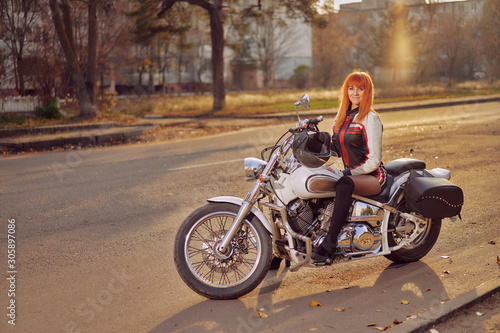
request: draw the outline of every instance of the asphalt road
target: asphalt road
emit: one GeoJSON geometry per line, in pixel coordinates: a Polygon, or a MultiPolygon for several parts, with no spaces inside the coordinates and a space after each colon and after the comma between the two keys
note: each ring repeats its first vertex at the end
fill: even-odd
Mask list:
{"type": "MultiPolygon", "coordinates": [[[[461,222],[444,222],[440,238],[434,249],[420,262],[402,266],[393,265],[385,258],[363,260],[321,269],[305,268],[294,274],[286,270],[270,274],[258,289],[237,301],[210,301],[200,297],[183,284],[174,267],[172,256],[173,241],[178,226],[191,211],[204,204],[206,198],[219,195],[244,196],[253,184],[244,182],[242,159],[247,156],[258,157],[261,149],[272,144],[288,126],[280,125],[185,141],[12,156],[0,159],[0,198],[2,213],[0,224],[0,256],[5,277],[15,277],[0,284],[0,332],[306,332],[310,331],[373,332],[375,327],[384,327],[417,315],[500,275],[495,255],[500,255],[500,229],[498,225],[500,102],[477,105],[383,113],[384,133],[384,162],[404,155],[426,160],[428,168],[441,167],[452,169],[452,181],[464,188],[466,204],[461,222]],[[15,268],[7,267],[9,231],[15,238],[15,268]],[[8,323],[9,317],[11,300],[15,300],[15,326],[8,323]],[[310,301],[320,302],[323,306],[311,308],[310,301]],[[256,309],[268,317],[258,317],[256,309]],[[15,297],[8,296],[14,287],[15,297]]],[[[327,118],[320,128],[329,130],[333,119],[327,118]]]]}

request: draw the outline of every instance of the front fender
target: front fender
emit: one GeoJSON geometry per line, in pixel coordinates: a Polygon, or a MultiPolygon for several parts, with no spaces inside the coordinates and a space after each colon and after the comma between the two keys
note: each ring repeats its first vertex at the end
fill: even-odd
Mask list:
{"type": "MultiPolygon", "coordinates": [[[[244,200],[240,198],[229,196],[221,196],[217,197],[211,198],[206,201],[211,202],[217,202],[234,204],[238,206],[241,206],[244,200]]],[[[268,220],[260,210],[254,206],[252,206],[251,211],[252,214],[256,216],[259,220],[269,232],[271,234],[272,234],[272,230],[270,222],[268,220]]]]}

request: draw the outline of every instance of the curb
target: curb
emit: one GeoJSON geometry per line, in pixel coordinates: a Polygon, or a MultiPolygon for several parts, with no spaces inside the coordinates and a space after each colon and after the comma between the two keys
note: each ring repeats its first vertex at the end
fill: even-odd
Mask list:
{"type": "Polygon", "coordinates": [[[102,130],[111,128],[119,126],[117,124],[110,122],[106,122],[108,123],[88,124],[64,125],[47,126],[39,127],[16,128],[6,129],[0,129],[0,138],[3,138],[17,136],[39,134],[54,134],[64,132],[68,132],[78,130],[102,130]]]}
{"type": "MultiPolygon", "coordinates": [[[[103,145],[113,145],[126,143],[136,141],[144,134],[156,128],[158,125],[146,124],[142,124],[130,129],[113,133],[90,134],[82,136],[62,138],[46,140],[18,142],[0,142],[0,152],[4,151],[16,153],[16,152],[50,150],[56,148],[91,147],[103,145]]],[[[99,129],[103,131],[115,126],[104,127],[94,126],[93,129],[99,129]]],[[[82,130],[82,128],[78,126],[77,130],[82,130]]],[[[87,131],[90,127],[84,127],[87,131]]]]}
{"type": "Polygon", "coordinates": [[[433,327],[451,317],[459,311],[470,307],[500,290],[500,278],[496,278],[485,283],[470,291],[444,303],[438,307],[426,312],[414,319],[410,319],[390,329],[390,332],[395,333],[420,333],[425,332],[433,327]]]}

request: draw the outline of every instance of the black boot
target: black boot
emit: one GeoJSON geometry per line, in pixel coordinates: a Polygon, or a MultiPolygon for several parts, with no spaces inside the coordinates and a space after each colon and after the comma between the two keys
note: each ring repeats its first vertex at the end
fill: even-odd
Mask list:
{"type": "Polygon", "coordinates": [[[312,258],[318,261],[325,261],[332,258],[336,252],[337,244],[337,242],[332,240],[331,238],[327,236],[318,247],[312,249],[312,258]]]}
{"type": "Polygon", "coordinates": [[[334,209],[329,229],[325,238],[318,248],[313,249],[313,258],[322,261],[329,258],[332,258],[337,251],[337,238],[346,220],[348,215],[354,189],[354,183],[351,178],[347,176],[342,176],[336,184],[336,195],[334,209]]]}

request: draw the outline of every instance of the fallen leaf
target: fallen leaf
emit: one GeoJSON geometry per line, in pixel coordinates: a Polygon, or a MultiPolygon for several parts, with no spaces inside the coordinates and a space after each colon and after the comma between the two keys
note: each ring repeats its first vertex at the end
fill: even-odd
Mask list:
{"type": "Polygon", "coordinates": [[[317,307],[322,306],[322,304],[317,302],[313,300],[313,301],[310,302],[310,306],[313,307],[317,307]]]}
{"type": "Polygon", "coordinates": [[[400,322],[396,319],[392,322],[394,323],[390,325],[389,328],[391,328],[397,325],[401,324],[401,322],[400,322]]]}
{"type": "Polygon", "coordinates": [[[500,266],[500,258],[498,255],[497,258],[497,262],[500,266]]]}
{"type": "Polygon", "coordinates": [[[345,311],[345,308],[341,307],[334,307],[334,311],[337,312],[341,312],[345,311]]]}
{"type": "Polygon", "coordinates": [[[494,245],[496,245],[496,242],[494,241],[490,241],[489,244],[494,245]]]}
{"type": "Polygon", "coordinates": [[[262,318],[264,319],[268,318],[268,315],[264,313],[257,310],[256,311],[257,315],[262,318]]]}
{"type": "Polygon", "coordinates": [[[442,273],[446,274],[450,274],[450,272],[449,271],[445,271],[442,273]]]}
{"type": "Polygon", "coordinates": [[[373,327],[377,325],[375,323],[371,323],[366,326],[368,327],[373,327]]]}
{"type": "Polygon", "coordinates": [[[405,299],[402,299],[398,302],[401,304],[406,305],[410,304],[410,301],[409,301],[405,299]]]}

